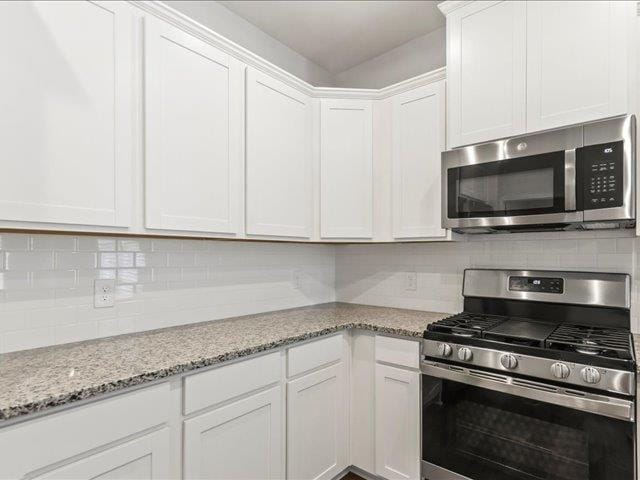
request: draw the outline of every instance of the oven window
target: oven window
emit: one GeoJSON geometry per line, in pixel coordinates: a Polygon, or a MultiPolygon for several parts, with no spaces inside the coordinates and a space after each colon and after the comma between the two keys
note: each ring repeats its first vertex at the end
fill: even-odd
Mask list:
{"type": "Polygon", "coordinates": [[[464,218],[527,215],[564,212],[564,151],[546,154],[448,169],[448,190],[449,194],[448,209],[450,218],[464,218]]]}
{"type": "Polygon", "coordinates": [[[634,464],[634,423],[619,420],[527,399],[468,385],[423,375],[423,460],[475,480],[633,480],[634,464]]]}

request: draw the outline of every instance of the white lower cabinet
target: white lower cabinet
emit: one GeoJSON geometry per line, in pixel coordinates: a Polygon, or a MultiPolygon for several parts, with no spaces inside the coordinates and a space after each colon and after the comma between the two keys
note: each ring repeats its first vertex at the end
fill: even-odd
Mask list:
{"type": "Polygon", "coordinates": [[[60,480],[83,479],[118,480],[134,480],[168,478],[170,474],[169,460],[170,430],[166,427],[158,431],[113,447],[101,452],[74,462],[34,478],[38,480],[60,480]]]}
{"type": "Polygon", "coordinates": [[[387,365],[376,364],[375,399],[376,404],[375,423],[376,441],[375,439],[376,474],[389,480],[400,479],[420,479],[420,372],[408,370],[387,365]]]}
{"type": "Polygon", "coordinates": [[[348,466],[347,459],[348,417],[346,387],[346,376],[344,363],[341,362],[306,375],[288,383],[287,388],[287,478],[296,480],[309,479],[320,480],[331,479],[348,466]]]}
{"type": "Polygon", "coordinates": [[[166,383],[146,388],[13,425],[0,429],[0,479],[119,479],[126,480],[170,478],[172,457],[170,445],[171,433],[169,418],[171,399],[169,384],[166,383]]]}
{"type": "Polygon", "coordinates": [[[228,480],[234,479],[241,480],[255,479],[260,480],[284,478],[283,471],[284,464],[283,450],[282,387],[278,386],[232,403],[184,422],[184,478],[193,479],[228,480]]]}

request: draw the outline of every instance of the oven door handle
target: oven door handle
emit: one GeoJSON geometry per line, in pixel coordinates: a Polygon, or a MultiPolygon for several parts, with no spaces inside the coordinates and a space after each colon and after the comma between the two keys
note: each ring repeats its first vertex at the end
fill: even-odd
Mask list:
{"type": "Polygon", "coordinates": [[[635,410],[633,401],[618,398],[572,390],[504,375],[435,362],[423,361],[421,365],[421,372],[425,375],[470,385],[520,397],[588,412],[595,414],[631,422],[635,422],[635,410]]]}

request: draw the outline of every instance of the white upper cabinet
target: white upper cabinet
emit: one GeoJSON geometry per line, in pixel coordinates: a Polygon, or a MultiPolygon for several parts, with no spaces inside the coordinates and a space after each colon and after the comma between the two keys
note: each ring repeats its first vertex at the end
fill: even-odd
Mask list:
{"type": "Polygon", "coordinates": [[[392,103],[392,203],[393,237],[397,239],[434,238],[446,237],[446,230],[441,228],[441,153],[445,148],[445,80],[441,81],[394,96],[392,103]]]}
{"type": "Polygon", "coordinates": [[[372,131],[372,109],[370,100],[330,100],[326,99],[321,101],[320,166],[320,202],[321,236],[325,238],[372,238],[373,196],[372,131]]]}
{"type": "Polygon", "coordinates": [[[276,79],[250,68],[247,72],[246,127],[246,234],[257,235],[310,238],[312,229],[312,118],[311,99],[306,95],[276,79]]]}
{"type": "Polygon", "coordinates": [[[526,41],[526,2],[514,1],[474,1],[454,11],[447,16],[447,86],[448,144],[449,148],[522,133],[525,131],[526,41]]]}
{"type": "Polygon", "coordinates": [[[629,20],[634,18],[636,2],[612,1],[527,1],[527,131],[535,131],[583,122],[628,112],[629,44],[629,20]]]}
{"type": "Polygon", "coordinates": [[[131,6],[124,2],[0,2],[0,54],[6,67],[0,76],[0,89],[4,92],[0,117],[0,221],[38,222],[94,226],[125,227],[131,225],[132,169],[133,14],[131,6]]]}
{"type": "Polygon", "coordinates": [[[242,68],[238,61],[207,43],[169,24],[153,18],[145,18],[145,47],[146,201],[146,228],[220,233],[237,233],[241,194],[242,140],[242,68]]]}

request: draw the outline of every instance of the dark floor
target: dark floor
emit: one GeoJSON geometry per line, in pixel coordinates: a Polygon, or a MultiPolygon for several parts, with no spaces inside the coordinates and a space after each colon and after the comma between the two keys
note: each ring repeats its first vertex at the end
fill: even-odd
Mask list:
{"type": "Polygon", "coordinates": [[[341,480],[364,480],[363,478],[359,476],[352,472],[348,472],[341,480]]]}

